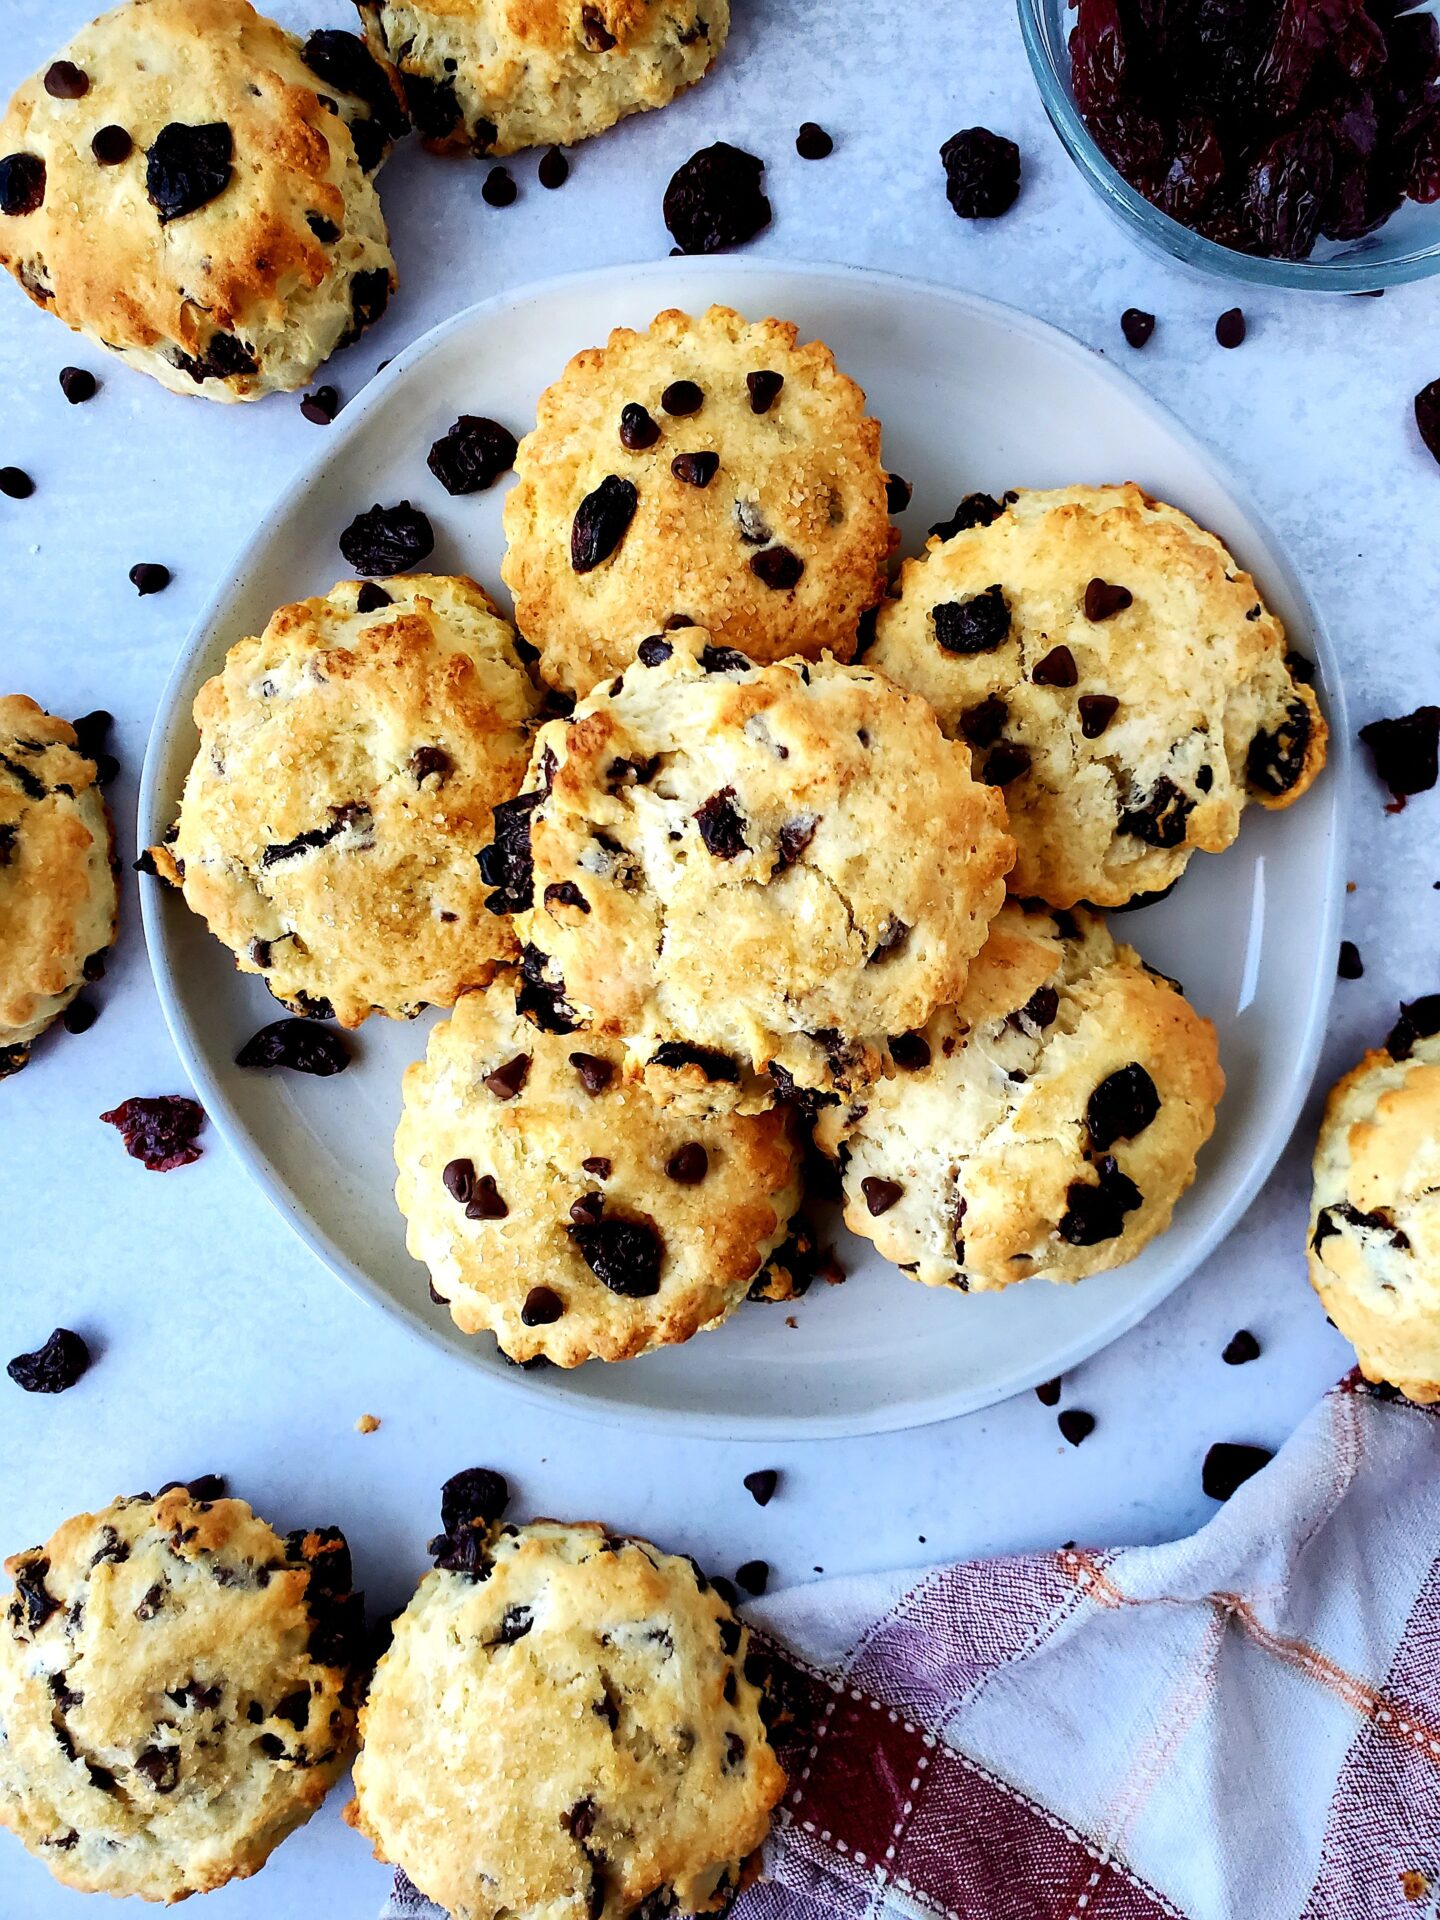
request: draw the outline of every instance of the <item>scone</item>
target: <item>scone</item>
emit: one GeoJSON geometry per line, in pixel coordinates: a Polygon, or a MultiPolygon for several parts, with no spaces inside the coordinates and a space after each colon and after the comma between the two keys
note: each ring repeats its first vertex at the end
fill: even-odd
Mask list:
{"type": "Polygon", "coordinates": [[[980,1293],[1036,1276],[1067,1283],[1127,1262],[1169,1225],[1175,1203],[1190,1185],[1224,1087],[1213,1026],[1194,1012],[1173,982],[1147,969],[1132,948],[1115,943],[1098,915],[1010,903],[999,914],[958,1006],[943,1009],[920,1032],[896,1033],[889,1044],[889,1076],[848,1106],[821,1114],[816,1138],[843,1163],[846,1223],[921,1283],[980,1293]]]}
{"type": "Polygon", "coordinates": [[[515,597],[518,629],[541,651],[540,672],[549,682],[578,695],[627,666],[641,637],[668,623],[693,623],[763,663],[791,655],[853,657],[860,616],[880,598],[892,539],[877,423],[865,415],[865,397],[819,341],[799,346],[795,326],[772,319],[751,323],[727,308],[713,307],[698,318],[666,310],[642,333],[618,328],[605,347],[580,353],[540,399],[536,429],[522,441],[516,461],[518,481],[505,502],[505,580],[515,597]]]}
{"type": "Polygon", "coordinates": [[[45,71],[23,84],[0,124],[0,258],[36,303],[173,390],[224,402],[303,386],[325,359],[381,315],[396,283],[381,205],[363,164],[375,166],[405,116],[389,84],[356,36],[320,32],[306,45],[319,70],[306,65],[300,42],[241,0],[128,0],[80,31],[45,71]]]}
{"type": "Polygon", "coordinates": [[[368,42],[375,54],[398,70],[417,130],[432,149],[504,156],[540,144],[568,145],[603,131],[630,114],[663,106],[704,76],[724,45],[729,23],[729,0],[517,0],[357,0],[368,42]]]}
{"type": "Polygon", "coordinates": [[[1195,850],[1221,851],[1235,839],[1246,802],[1283,808],[1305,792],[1325,761],[1326,727],[1303,662],[1287,662],[1284,629],[1224,547],[1181,512],[1125,485],[1010,494],[1003,503],[973,495],[961,509],[962,528],[902,567],[898,597],[881,608],[869,664],[932,703],[947,733],[970,741],[985,779],[1003,788],[1018,852],[1011,888],[1063,908],[1082,901],[1110,907],[1173,885],[1195,850]]]}
{"type": "Polygon", "coordinates": [[[172,840],[150,850],[156,868],[232,951],[241,970],[260,974],[273,995],[300,1013],[324,1013],[353,1028],[372,1011],[408,1018],[426,1004],[446,1006],[516,950],[508,925],[483,910],[487,891],[476,857],[492,836],[492,810],[516,792],[525,769],[538,699],[507,627],[477,584],[462,577],[412,575],[375,583],[342,582],[327,596],[280,608],[260,637],[241,640],[196,697],[194,715],[200,738],[172,840]]]}
{"type": "Polygon", "coordinates": [[[1353,1346],[1365,1377],[1390,1384],[1418,1403],[1440,1401],[1440,994],[1406,1006],[1384,1049],[1370,1052],[1330,1093],[1316,1150],[1309,1242],[1309,1275],[1333,1323],[1353,1346]]]}
{"type": "Polygon", "coordinates": [[[114,940],[117,910],[111,823],[96,780],[96,765],[78,750],[74,729],[23,695],[0,697],[0,1079],[25,1066],[33,1041],[66,1009],[80,989],[88,964],[97,961],[114,940]]]}
{"type": "Polygon", "coordinates": [[[361,1713],[362,1744],[349,1820],[455,1920],[619,1920],[725,1911],[748,1877],[786,1781],[768,1741],[745,1629],[694,1563],[589,1524],[500,1525],[488,1484],[500,1478],[478,1469],[447,1484],[437,1562],[397,1622],[361,1713]]]}
{"type": "Polygon", "coordinates": [[[945,739],[928,707],[867,670],[826,659],[757,666],[692,629],[648,638],[627,673],[539,733],[526,791],[497,814],[497,840],[483,867],[497,881],[492,908],[517,912],[530,1007],[565,1030],[584,1025],[621,1039],[628,1064],[660,1096],[693,1109],[761,1110],[779,1094],[823,1097],[861,1085],[878,1070],[881,1036],[917,1025],[963,990],[968,966],[1001,902],[1012,851],[1000,796],[971,778],[968,749],[945,739]]]}
{"type": "Polygon", "coordinates": [[[363,1620],[345,1541],[335,1529],[293,1533],[283,1539],[212,1477],[121,1500],[66,1521],[47,1542],[4,1563],[15,1585],[0,1635],[0,1818],[61,1882],[75,1889],[170,1903],[256,1873],[278,1843],[310,1816],[347,1764],[354,1741],[354,1694],[363,1620]]]}
{"type": "Polygon", "coordinates": [[[521,1363],[540,1355],[564,1367],[595,1357],[615,1361],[682,1340],[726,1318],[783,1239],[800,1198],[800,1150],[787,1113],[691,1119],[624,1078],[623,1050],[614,1040],[546,1033],[516,1009],[514,981],[460,998],[451,1020],[432,1030],[426,1058],[405,1073],[403,1114],[396,1137],[397,1199],[408,1223],[407,1244],[463,1332],[491,1330],[508,1357],[521,1363]]]}

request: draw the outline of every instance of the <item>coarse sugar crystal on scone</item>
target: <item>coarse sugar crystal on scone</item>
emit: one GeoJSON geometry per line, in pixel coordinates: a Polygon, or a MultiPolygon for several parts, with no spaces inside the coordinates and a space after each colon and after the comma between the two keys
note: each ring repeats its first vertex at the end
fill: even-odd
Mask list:
{"type": "Polygon", "coordinates": [[[258,1872],[276,1845],[312,1814],[347,1764],[353,1747],[364,1615],[343,1536],[333,1527],[279,1536],[212,1476],[127,1498],[66,1521],[45,1544],[6,1560],[14,1590],[0,1626],[0,1820],[70,1888],[169,1903],[258,1872]]]}
{"type": "Polygon", "coordinates": [[[241,0],[126,0],[81,30],[49,65],[19,88],[0,124],[0,257],[34,302],[176,392],[229,402],[301,387],[332,352],[354,339],[384,311],[397,280],[385,222],[370,174],[407,120],[392,84],[356,35],[321,29],[303,43],[241,0]]]}
{"type": "Polygon", "coordinates": [[[343,1026],[356,1026],[373,1010],[405,1018],[425,1004],[446,1006],[516,952],[509,926],[483,908],[488,891],[476,860],[495,832],[494,810],[517,792],[529,755],[538,699],[508,628],[478,585],[464,577],[407,575],[376,583],[341,582],[329,594],[279,609],[260,636],[239,641],[194,702],[199,747],[185,784],[176,832],[149,856],[247,970],[297,1013],[331,1012],[343,1026]]]}
{"type": "Polygon", "coordinates": [[[1224,1085],[1213,1026],[1191,1009],[1175,983],[1147,968],[1132,948],[1115,943],[1098,914],[1011,901],[997,917],[958,1004],[941,1010],[921,1029],[891,1035],[886,1077],[848,1103],[819,1115],[816,1138],[843,1166],[846,1223],[923,1284],[986,1292],[1034,1277],[1069,1283],[1128,1261],[1168,1226],[1176,1203],[1194,1179],[1197,1153],[1210,1136],[1224,1085]]]}
{"type": "Polygon", "coordinates": [[[968,748],[945,739],[928,707],[862,666],[799,659],[759,667],[695,629],[648,636],[626,673],[541,730],[524,792],[497,813],[497,838],[481,865],[495,884],[491,908],[519,916],[525,1010],[567,1032],[587,1027],[622,1041],[628,1069],[660,1096],[695,1110],[759,1111],[781,1096],[817,1100],[863,1085],[879,1069],[882,1036],[920,1023],[962,992],[969,964],[1001,903],[1012,853],[1001,796],[971,778],[968,748]]]}
{"type": "Polygon", "coordinates": [[[1365,1377],[1389,1384],[1421,1404],[1440,1401],[1440,993],[1404,1006],[1385,1048],[1371,1051],[1330,1092],[1315,1152],[1308,1250],[1310,1277],[1332,1322],[1353,1346],[1365,1377]]]}
{"type": "Polygon", "coordinates": [[[397,1621],[362,1710],[362,1745],[348,1820],[455,1920],[649,1920],[670,1914],[721,1914],[750,1880],[786,1780],[768,1740],[765,1665],[729,1606],[694,1562],[589,1523],[500,1524],[506,1490],[501,1476],[476,1468],[447,1482],[436,1564],[397,1621]]]}
{"type": "Polygon", "coordinates": [[[534,146],[569,145],[601,132],[631,114],[664,106],[704,76],[724,46],[729,24],[728,0],[528,0],[357,0],[367,41],[377,57],[398,72],[418,133],[433,150],[503,156],[534,146]]]}
{"type": "Polygon", "coordinates": [[[518,483],[506,499],[504,579],[515,595],[517,626],[541,654],[539,671],[551,683],[579,696],[629,664],[638,638],[669,623],[694,624],[762,663],[791,655],[853,657],[860,617],[880,599],[892,541],[878,423],[865,414],[865,397],[818,340],[801,345],[794,325],[773,319],[751,322],[718,305],[698,317],[666,310],[643,332],[617,328],[604,346],[578,354],[540,399],[536,428],[522,441],[516,461],[518,483]]]}
{"type": "Polygon", "coordinates": [[[658,1102],[643,1083],[626,1077],[623,1048],[605,1036],[555,1033],[534,1024],[516,1007],[517,976],[460,997],[450,1020],[432,1029],[426,1058],[404,1076],[404,1111],[395,1141],[398,1203],[407,1220],[407,1244],[463,1332],[492,1331],[506,1355],[522,1363],[540,1356],[566,1367],[594,1357],[615,1361],[683,1340],[729,1316],[783,1241],[801,1196],[800,1149],[792,1113],[693,1116],[658,1102]]]}
{"type": "Polygon", "coordinates": [[[97,764],[80,749],[74,729],[23,695],[0,696],[0,1079],[25,1066],[35,1039],[65,1012],[114,939],[118,906],[111,821],[97,782],[97,764]]]}
{"type": "Polygon", "coordinates": [[[1286,807],[1308,789],[1324,763],[1327,731],[1305,661],[1287,653],[1283,627],[1222,543],[1178,510],[1125,485],[970,496],[924,552],[901,568],[897,597],[882,607],[868,663],[931,702],[948,734],[971,742],[982,777],[1003,789],[1018,852],[1011,889],[1059,905],[1115,906],[1175,884],[1195,850],[1220,852],[1236,838],[1244,806],[1286,807]]]}

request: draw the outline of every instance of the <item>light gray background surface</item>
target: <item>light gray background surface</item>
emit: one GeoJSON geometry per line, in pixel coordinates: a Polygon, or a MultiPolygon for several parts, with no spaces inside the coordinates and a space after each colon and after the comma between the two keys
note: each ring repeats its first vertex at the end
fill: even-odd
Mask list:
{"type": "MultiPolygon", "coordinates": [[[[90,1035],[54,1038],[0,1096],[0,1358],[38,1344],[58,1322],[84,1331],[100,1361],[81,1386],[57,1400],[26,1397],[0,1376],[0,1548],[42,1539],[63,1516],[127,1490],[216,1468],[277,1525],[337,1519],[351,1535],[362,1580],[378,1606],[400,1604],[419,1572],[442,1478],[481,1461],[505,1469],[525,1510],[599,1516],[728,1568],[755,1554],[773,1562],[776,1581],[1004,1549],[1169,1538],[1205,1520],[1198,1464],[1215,1438],[1278,1444],[1348,1359],[1307,1288],[1301,1251],[1308,1155],[1318,1096],[1268,1191],[1224,1248],[1142,1327],[1066,1382],[1066,1401],[1096,1414],[1097,1431],[1075,1452],[1033,1396],[923,1433],[766,1451],[621,1431],[524,1408],[354,1300],[290,1237],[212,1135],[201,1163],[162,1179],[143,1171],[95,1116],[130,1094],[184,1090],[151,985],[129,876],[123,928],[90,1035]],[[759,1465],[783,1469],[782,1491],[762,1513],[740,1484],[759,1465]],[[1241,1325],[1263,1342],[1258,1363],[1227,1369],[1219,1350],[1241,1325]],[[384,1422],[369,1438],[353,1430],[365,1410],[384,1422]]],[[[1238,353],[1217,348],[1212,322],[1236,296],[1133,251],[1074,176],[1039,109],[1010,7],[981,0],[737,0],[731,47],[713,78],[684,101],[577,150],[563,191],[540,190],[531,157],[512,163],[522,195],[503,211],[480,200],[484,168],[403,151],[382,177],[404,288],[382,325],[327,372],[352,397],[384,357],[474,299],[551,273],[667,253],[659,203],[671,170],[696,147],[726,137],[765,157],[776,221],[753,251],[909,271],[1019,304],[1119,359],[1232,463],[1289,544],[1328,621],[1345,669],[1354,725],[1436,696],[1439,470],[1419,446],[1409,400],[1440,368],[1436,287],[1420,285],[1371,300],[1246,296],[1251,338],[1238,353]],[[1018,139],[1026,162],[1022,201],[994,227],[960,224],[946,207],[936,149],[955,128],[981,122],[1018,139]],[[1117,320],[1132,303],[1159,315],[1157,337],[1142,355],[1124,347],[1117,320]],[[800,162],[792,138],[805,117],[837,136],[832,160],[800,162]]],[[[0,458],[35,475],[33,499],[0,502],[0,680],[66,715],[103,705],[116,713],[123,778],[111,791],[123,846],[132,846],[135,783],[159,688],[193,618],[242,539],[321,432],[287,399],[232,410],[177,400],[65,333],[8,286],[0,288],[0,458]],[[95,403],[70,409],[55,380],[67,361],[92,367],[106,384],[95,403]],[[139,601],[125,576],[138,559],[174,568],[168,593],[139,601]]],[[[1440,798],[1424,796],[1393,819],[1364,766],[1352,793],[1349,932],[1363,950],[1366,978],[1339,987],[1324,1081],[1385,1034],[1397,1001],[1440,986],[1440,798]]],[[[256,1880],[211,1896],[206,1914],[302,1920],[373,1912],[386,1877],[339,1822],[340,1792],[256,1880]]],[[[90,14],[89,0],[3,0],[0,93],[37,66],[90,14]]],[[[8,1840],[0,1848],[0,1920],[48,1920],[89,1911],[8,1840]]],[[[273,8],[289,25],[348,24],[339,0],[273,8]]]]}

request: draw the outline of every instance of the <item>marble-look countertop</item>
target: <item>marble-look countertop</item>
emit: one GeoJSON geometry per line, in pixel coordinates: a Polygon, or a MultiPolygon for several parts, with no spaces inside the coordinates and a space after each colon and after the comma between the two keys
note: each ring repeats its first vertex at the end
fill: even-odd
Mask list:
{"type": "MultiPolygon", "coordinates": [[[[83,1331],[99,1360],[79,1387],[57,1399],[26,1397],[0,1376],[0,1544],[9,1551],[43,1538],[64,1515],[136,1487],[217,1468],[276,1524],[338,1519],[354,1543],[360,1577],[378,1607],[400,1604],[420,1569],[442,1478],[481,1461],[506,1470],[523,1509],[598,1516],[728,1568],[753,1555],[772,1562],[775,1581],[1082,1539],[1098,1543],[1166,1539],[1205,1521],[1199,1462],[1215,1438],[1279,1444],[1348,1359],[1307,1287],[1302,1250],[1306,1173],[1320,1092],[1266,1191],[1224,1246],[1147,1322],[1074,1375],[1066,1398],[1097,1415],[1094,1435],[1072,1450],[1034,1395],[924,1432],[762,1449],[583,1423],[505,1394],[352,1298],[291,1236],[213,1134],[198,1165],[161,1179],[126,1158],[97,1113],[135,1092],[176,1091],[181,1077],[149,976],[131,877],[121,933],[91,1033],[42,1045],[30,1070],[0,1090],[0,1351],[32,1348],[59,1322],[83,1331]],[[761,1512],[740,1483],[762,1465],[783,1470],[781,1493],[761,1512]],[[1225,1367],[1221,1347],[1243,1325],[1263,1344],[1253,1365],[1225,1367]],[[353,1425],[366,1410],[384,1423],[366,1438],[353,1425]]],[[[718,137],[763,155],[776,218],[753,252],[909,271],[1016,303],[1114,356],[1234,465],[1289,546],[1328,620],[1346,675],[1353,725],[1437,697],[1436,557],[1440,477],[1412,426],[1410,397],[1440,371],[1440,287],[1420,284],[1376,300],[1247,293],[1248,342],[1222,352],[1212,324],[1235,294],[1140,253],[1110,224],[1057,145],[1034,92],[1011,7],[972,0],[738,0],[731,47],[713,78],[683,101],[579,149],[563,192],[542,192],[530,157],[514,163],[520,200],[497,211],[481,201],[482,167],[403,150],[382,179],[404,287],[382,324],[327,372],[352,397],[384,358],[474,299],[560,271],[665,255],[661,193],[678,161],[718,137]],[[955,128],[981,122],[1018,139],[1025,158],[1023,199],[993,226],[957,222],[944,201],[936,149],[955,128]],[[838,145],[823,165],[798,160],[792,139],[806,117],[826,124],[838,145]],[[1137,355],[1121,342],[1119,314],[1132,303],[1160,316],[1153,344],[1137,355]]],[[[104,705],[116,714],[123,777],[111,791],[123,847],[132,846],[136,780],[161,684],[189,626],[233,552],[322,432],[287,399],[231,410],[175,399],[65,333],[8,286],[0,288],[0,458],[35,475],[33,499],[0,502],[1,681],[66,715],[104,705]],[[71,409],[55,380],[67,361],[93,367],[105,383],[94,403],[71,409]],[[141,601],[126,576],[141,559],[174,569],[170,590],[141,601]]],[[[1440,986],[1440,797],[1388,818],[1367,767],[1356,767],[1347,933],[1361,946],[1365,978],[1339,986],[1321,1086],[1387,1030],[1396,1001],[1440,986]]],[[[339,1822],[339,1792],[257,1879],[212,1895],[207,1914],[293,1920],[372,1914],[387,1877],[339,1822]]],[[[91,11],[91,0],[5,0],[0,93],[37,67],[91,11]]],[[[0,1847],[2,1920],[55,1920],[89,1911],[8,1839],[0,1847]]],[[[272,9],[296,27],[343,21],[341,0],[272,9]]]]}

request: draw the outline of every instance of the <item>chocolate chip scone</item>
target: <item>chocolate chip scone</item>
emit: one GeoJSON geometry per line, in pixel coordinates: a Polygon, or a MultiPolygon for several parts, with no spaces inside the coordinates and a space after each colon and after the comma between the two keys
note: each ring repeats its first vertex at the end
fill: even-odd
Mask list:
{"type": "Polygon", "coordinates": [[[816,1138],[843,1163],[846,1223],[923,1284],[980,1292],[1036,1276],[1068,1283],[1127,1262],[1169,1225],[1175,1203],[1190,1185],[1224,1087],[1213,1026],[1194,1012],[1173,982],[1147,969],[1132,948],[1115,943],[1098,915],[1009,902],[998,917],[958,1006],[944,1008],[920,1031],[896,1034],[889,1042],[889,1075],[850,1104],[821,1114],[816,1138]]]}
{"type": "Polygon", "coordinates": [[[406,120],[397,96],[358,36],[326,30],[301,43],[242,0],[128,0],[82,30],[45,69],[21,86],[0,125],[0,258],[36,303],[173,390],[226,402],[303,386],[325,359],[381,315],[396,281],[381,205],[368,175],[406,120]]]}
{"type": "Polygon", "coordinates": [[[507,627],[477,584],[462,577],[412,575],[375,583],[341,582],[327,596],[280,608],[260,637],[241,640],[194,701],[200,745],[185,785],[177,828],[149,857],[235,955],[240,970],[260,974],[275,997],[302,1013],[328,1013],[354,1027],[373,1011],[406,1018],[426,1004],[446,1006],[516,952],[508,924],[483,911],[487,891],[476,858],[493,834],[492,810],[515,793],[524,774],[538,700],[507,627]]]}
{"type": "Polygon", "coordinates": [[[1115,906],[1176,883],[1195,850],[1221,851],[1235,839],[1246,803],[1286,807],[1308,788],[1324,763],[1327,730],[1303,660],[1286,654],[1284,628],[1219,541],[1177,510],[1127,485],[1010,494],[1003,503],[977,494],[961,504],[957,529],[901,569],[898,598],[882,607],[869,663],[930,701],[947,732],[971,742],[984,779],[1003,788],[1018,852],[1011,888],[1057,905],[1115,906]]]}
{"type": "Polygon", "coordinates": [[[478,1468],[447,1483],[436,1563],[397,1622],[366,1699],[350,1821],[456,1920],[655,1920],[665,1914],[721,1913],[749,1877],[786,1781],[767,1739],[758,1674],[745,1629],[694,1563],[589,1524],[500,1525],[505,1489],[500,1477],[478,1468]]]}
{"type": "Polygon", "coordinates": [[[536,145],[571,144],[603,131],[630,114],[663,106],[703,77],[725,44],[730,0],[549,0],[539,6],[533,0],[357,0],[368,42],[375,54],[398,71],[417,130],[433,150],[503,156],[536,145]]]}
{"type": "Polygon", "coordinates": [[[540,399],[536,429],[522,441],[516,461],[519,481],[506,500],[504,578],[515,596],[518,627],[541,652],[540,673],[553,684],[579,695],[629,664],[639,638],[670,621],[691,622],[763,663],[791,655],[853,657],[860,616],[880,598],[892,539],[877,423],[865,415],[865,397],[819,341],[799,346],[796,327],[773,319],[751,323],[727,308],[713,307],[699,318],[666,310],[644,332],[616,329],[605,347],[579,353],[540,399]]]}
{"type": "Polygon", "coordinates": [[[463,1332],[491,1330],[508,1357],[521,1363],[540,1355],[564,1367],[595,1357],[614,1361],[684,1340],[727,1317],[781,1241],[800,1199],[800,1151],[788,1113],[690,1118],[624,1077],[623,1049],[612,1039],[547,1033],[517,1010],[513,980],[461,997],[450,1020],[432,1030],[426,1058],[405,1073],[403,1114],[396,1137],[397,1201],[408,1222],[407,1243],[463,1332]]]}
{"type": "Polygon", "coordinates": [[[793,661],[759,667],[693,629],[647,638],[627,672],[539,733],[526,791],[497,813],[497,843],[481,864],[497,885],[491,907],[518,913],[528,1010],[565,1031],[584,1025],[621,1039],[628,1064],[661,1097],[692,1109],[760,1110],[780,1095],[849,1091],[878,1071],[881,1036],[919,1024],[962,991],[969,963],[1001,903],[1012,852],[1000,796],[971,778],[968,749],[945,739],[927,706],[861,666],[793,661]]]}
{"type": "Polygon", "coordinates": [[[66,1521],[46,1544],[6,1560],[15,1587],[0,1634],[0,1817],[59,1880],[74,1888],[169,1903],[258,1872],[276,1845],[308,1818],[345,1767],[354,1744],[356,1667],[364,1623],[345,1541],[335,1529],[293,1533],[282,1539],[212,1475],[202,1480],[128,1498],[66,1521]]]}
{"type": "Polygon", "coordinates": [[[71,1004],[87,974],[114,940],[117,910],[111,822],[98,786],[96,763],[79,751],[74,729],[23,695],[0,697],[0,1079],[25,1066],[33,1041],[71,1004]]]}
{"type": "Polygon", "coordinates": [[[1440,994],[1404,1006],[1384,1049],[1372,1051],[1331,1090],[1315,1153],[1309,1248],[1309,1274],[1331,1320],[1353,1346],[1365,1377],[1392,1385],[1416,1402],[1440,1401],[1440,994]]]}

